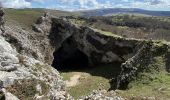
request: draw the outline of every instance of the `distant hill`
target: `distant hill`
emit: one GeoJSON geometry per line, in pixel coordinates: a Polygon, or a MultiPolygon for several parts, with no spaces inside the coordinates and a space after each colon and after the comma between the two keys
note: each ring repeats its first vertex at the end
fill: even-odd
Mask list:
{"type": "Polygon", "coordinates": [[[91,10],[83,11],[79,11],[79,13],[81,13],[85,16],[103,16],[117,14],[140,14],[154,16],[167,16],[165,17],[170,16],[170,11],[152,11],[140,9],[134,8],[107,8],[105,9],[101,9],[91,10]]]}
{"type": "Polygon", "coordinates": [[[72,12],[56,10],[36,8],[32,8],[34,9],[5,9],[6,15],[5,20],[6,18],[7,22],[6,24],[10,24],[13,23],[16,27],[17,23],[24,28],[32,28],[32,25],[37,19],[39,17],[46,11],[47,11],[51,14],[50,15],[58,17],[65,16],[103,16],[117,14],[134,14],[154,16],[169,16],[170,18],[170,11],[150,11],[139,9],[134,9],[130,8],[126,9],[120,8],[116,8],[100,9],[94,10],[78,11],[72,12]]]}

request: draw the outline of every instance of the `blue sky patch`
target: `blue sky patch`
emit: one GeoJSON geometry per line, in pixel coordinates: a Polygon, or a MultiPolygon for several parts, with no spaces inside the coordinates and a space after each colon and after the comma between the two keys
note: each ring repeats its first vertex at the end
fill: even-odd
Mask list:
{"type": "Polygon", "coordinates": [[[102,8],[138,8],[150,10],[159,10],[170,11],[170,0],[0,0],[1,4],[5,7],[12,8],[48,8],[52,9],[67,10],[69,11],[80,10],[99,9],[102,8]]]}

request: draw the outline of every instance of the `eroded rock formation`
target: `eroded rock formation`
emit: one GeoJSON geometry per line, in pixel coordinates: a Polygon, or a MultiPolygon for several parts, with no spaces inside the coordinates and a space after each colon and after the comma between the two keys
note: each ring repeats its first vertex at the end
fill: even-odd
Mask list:
{"type": "MultiPolygon", "coordinates": [[[[60,67],[67,66],[66,64],[74,64],[78,66],[82,64],[86,66],[94,66],[100,64],[107,64],[117,62],[124,63],[120,66],[122,70],[117,80],[117,88],[118,88],[134,79],[137,75],[139,73],[146,69],[149,64],[153,63],[153,58],[164,54],[166,58],[170,57],[169,56],[169,45],[165,44],[159,45],[159,43],[151,41],[151,42],[143,40],[129,39],[124,38],[116,36],[100,31],[87,27],[82,26],[78,26],[70,22],[66,19],[58,18],[51,18],[49,17],[39,21],[33,27],[34,31],[29,32],[21,29],[18,31],[11,29],[7,30],[4,36],[0,36],[0,87],[3,97],[7,95],[14,96],[14,98],[19,99],[28,98],[25,96],[29,95],[30,98],[39,100],[46,99],[57,100],[61,99],[66,100],[73,99],[65,91],[65,85],[59,74],[57,70],[50,66],[52,63],[57,69],[59,65],[60,67]],[[30,89],[28,94],[22,94],[20,89],[30,89]],[[68,61],[71,60],[71,62],[68,61]]],[[[98,97],[98,94],[101,94],[99,98],[109,99],[113,97],[104,96],[101,92],[97,92],[85,98],[89,99],[98,97]]],[[[170,68],[167,63],[167,71],[170,68]]],[[[167,59],[167,61],[168,63],[169,59],[167,59]]]]}
{"type": "Polygon", "coordinates": [[[130,39],[125,39],[117,37],[108,36],[103,34],[88,27],[86,27],[80,26],[80,27],[70,23],[63,20],[55,19],[53,19],[52,28],[50,36],[51,43],[55,46],[56,46],[56,50],[61,47],[67,47],[65,46],[70,45],[75,48],[76,48],[82,52],[86,55],[87,55],[89,61],[89,65],[94,65],[104,63],[111,63],[115,61],[125,62],[124,61],[128,58],[127,56],[131,54],[135,53],[135,49],[140,42],[141,41],[130,39]]]}
{"type": "Polygon", "coordinates": [[[148,73],[152,74],[154,73],[158,73],[162,71],[169,72],[170,65],[168,64],[170,59],[168,55],[169,55],[170,51],[170,47],[168,43],[164,43],[157,41],[145,41],[145,42],[134,56],[130,58],[124,63],[121,66],[121,72],[117,79],[117,88],[127,89],[128,83],[129,83],[134,80],[138,80],[137,79],[141,73],[148,73]]]}
{"type": "MultiPolygon", "coordinates": [[[[65,84],[60,75],[58,71],[46,63],[44,59],[47,57],[43,55],[49,55],[47,54],[43,54],[45,53],[44,49],[47,50],[47,49],[43,47],[47,47],[47,42],[43,42],[45,38],[41,41],[40,36],[40,34],[32,34],[23,30],[19,32],[11,29],[10,29],[6,31],[2,37],[0,34],[0,99],[11,100],[18,100],[31,99],[40,100],[44,99],[45,100],[49,99],[53,100],[66,99],[73,99],[66,93],[65,88],[65,84]],[[35,36],[35,37],[32,35],[38,35],[37,37],[35,36]],[[35,45],[40,44],[37,46],[35,45]]],[[[44,37],[44,35],[42,32],[41,35],[43,34],[44,37]]]]}
{"type": "MultiPolygon", "coordinates": [[[[36,32],[29,32],[21,30],[19,35],[17,32],[8,31],[6,35],[7,41],[9,42],[17,48],[17,50],[20,54],[24,54],[32,57],[43,62],[45,62],[49,64],[52,64],[54,59],[53,54],[55,52],[62,48],[67,48],[67,45],[72,46],[70,47],[75,48],[82,53],[88,57],[88,65],[92,66],[97,64],[104,63],[111,63],[115,61],[124,62],[136,52],[136,48],[141,41],[133,39],[126,39],[119,37],[109,36],[101,33],[105,33],[103,32],[99,32],[93,29],[88,27],[78,26],[69,22],[69,21],[65,20],[61,18],[50,18],[49,16],[49,18],[40,23],[34,24],[33,28],[36,32]]],[[[73,51],[75,51],[73,49],[68,52],[73,51]]],[[[63,57],[64,59],[64,55],[62,55],[63,57]]]]}

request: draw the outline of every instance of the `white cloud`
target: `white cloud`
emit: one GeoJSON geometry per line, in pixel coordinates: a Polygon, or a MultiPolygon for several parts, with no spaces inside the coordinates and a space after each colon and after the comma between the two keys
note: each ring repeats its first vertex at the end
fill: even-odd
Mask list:
{"type": "MultiPolygon", "coordinates": [[[[74,10],[78,10],[89,9],[95,9],[102,8],[111,7],[112,6],[110,1],[113,1],[111,0],[106,0],[102,2],[104,3],[99,3],[98,0],[56,0],[61,3],[62,3],[62,4],[67,6],[68,10],[70,10],[72,6],[74,8],[73,6],[77,3],[79,7],[77,8],[79,9],[75,8],[74,10]]],[[[61,6],[64,7],[66,6],[61,6]]]]}
{"type": "Polygon", "coordinates": [[[23,0],[0,0],[0,1],[4,7],[13,8],[22,8],[31,7],[31,3],[27,1],[23,0]]]}
{"type": "Polygon", "coordinates": [[[170,0],[158,0],[160,1],[156,0],[145,0],[145,2],[136,1],[136,2],[131,3],[131,7],[136,8],[140,8],[150,10],[170,10],[170,0]]]}
{"type": "Polygon", "coordinates": [[[26,0],[24,1],[30,2],[35,1],[33,2],[43,3],[46,1],[44,0],[26,0]]]}
{"type": "Polygon", "coordinates": [[[117,7],[126,8],[139,8],[153,10],[170,10],[170,0],[0,0],[2,3],[4,7],[15,8],[35,7],[53,8],[57,9],[72,10],[79,10],[90,9],[107,8],[113,8],[117,7]]]}

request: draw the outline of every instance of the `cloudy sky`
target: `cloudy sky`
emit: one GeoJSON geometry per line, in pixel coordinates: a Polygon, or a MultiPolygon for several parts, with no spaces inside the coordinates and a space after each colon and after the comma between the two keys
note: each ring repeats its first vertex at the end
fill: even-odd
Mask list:
{"type": "Polygon", "coordinates": [[[150,10],[159,10],[170,11],[170,0],[0,0],[1,4],[5,7],[12,8],[49,8],[53,9],[68,10],[72,11],[73,10],[86,10],[90,9],[107,8],[140,8],[150,10]]]}

